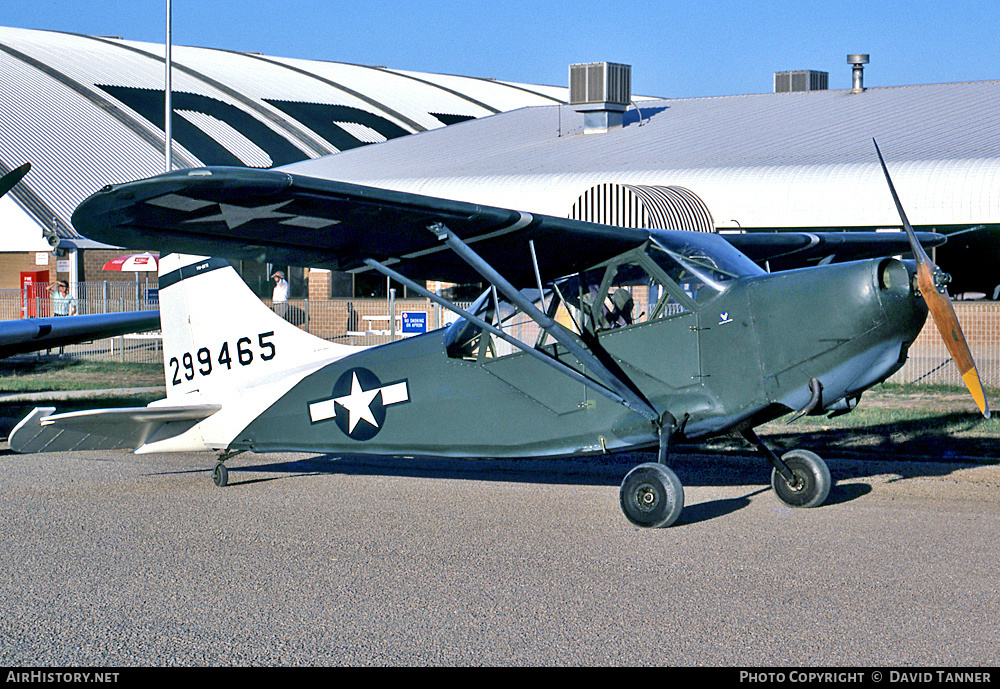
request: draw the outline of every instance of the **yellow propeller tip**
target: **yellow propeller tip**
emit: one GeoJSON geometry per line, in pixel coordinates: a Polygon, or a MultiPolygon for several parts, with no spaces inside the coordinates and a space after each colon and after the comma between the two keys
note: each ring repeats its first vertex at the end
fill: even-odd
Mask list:
{"type": "Polygon", "coordinates": [[[985,418],[990,418],[990,412],[977,370],[973,367],[962,374],[963,381],[970,392],[979,409],[983,414],[985,418]]]}

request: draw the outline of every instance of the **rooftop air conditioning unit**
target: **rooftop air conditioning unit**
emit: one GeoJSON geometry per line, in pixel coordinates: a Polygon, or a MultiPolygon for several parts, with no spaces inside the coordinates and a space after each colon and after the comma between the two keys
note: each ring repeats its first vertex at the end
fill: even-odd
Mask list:
{"type": "Polygon", "coordinates": [[[576,110],[584,114],[584,133],[598,133],[622,126],[623,115],[631,100],[631,65],[606,62],[570,64],[570,104],[576,106],[576,110]]]}
{"type": "Polygon", "coordinates": [[[780,93],[824,90],[828,90],[828,72],[809,70],[800,70],[796,71],[774,72],[774,93],[780,93]]]}

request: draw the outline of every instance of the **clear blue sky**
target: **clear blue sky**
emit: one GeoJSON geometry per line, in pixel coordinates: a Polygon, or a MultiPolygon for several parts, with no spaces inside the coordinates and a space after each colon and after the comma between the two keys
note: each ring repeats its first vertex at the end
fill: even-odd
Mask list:
{"type": "MultiPolygon", "coordinates": [[[[172,0],[174,44],[259,52],[269,55],[382,65],[395,68],[486,77],[530,83],[566,85],[569,63],[599,61],[623,62],[633,65],[633,91],[637,94],[674,97],[726,95],[771,92],[774,71],[812,69],[829,72],[831,89],[851,87],[847,53],[869,53],[872,59],[865,72],[866,87],[1000,79],[1000,4],[999,0],[807,2],[784,0],[756,3],[740,0],[665,2],[606,0],[601,2],[437,0],[332,2],[328,0],[172,0]]],[[[8,1],[0,15],[0,25],[122,37],[163,44],[165,32],[165,0],[40,0],[36,2],[8,1]]]]}

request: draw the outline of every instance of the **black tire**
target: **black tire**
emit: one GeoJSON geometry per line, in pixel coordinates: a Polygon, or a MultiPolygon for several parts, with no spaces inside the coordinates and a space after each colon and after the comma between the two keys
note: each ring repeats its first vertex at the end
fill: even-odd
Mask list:
{"type": "Polygon", "coordinates": [[[776,470],[772,470],[771,483],[779,499],[790,507],[815,507],[821,505],[828,497],[832,482],[829,470],[825,462],[816,454],[806,450],[793,450],[782,456],[782,460],[786,463],[798,479],[800,485],[792,487],[776,470]]]}
{"type": "Polygon", "coordinates": [[[627,474],[621,485],[620,492],[620,504],[627,519],[634,525],[646,528],[666,527],[674,523],[680,515],[684,504],[683,486],[674,472],[662,464],[654,463],[646,463],[636,467],[627,474]]]}
{"type": "Polygon", "coordinates": [[[228,469],[224,464],[220,463],[216,465],[216,466],[213,472],[213,481],[217,487],[225,487],[228,483],[228,469]]]}

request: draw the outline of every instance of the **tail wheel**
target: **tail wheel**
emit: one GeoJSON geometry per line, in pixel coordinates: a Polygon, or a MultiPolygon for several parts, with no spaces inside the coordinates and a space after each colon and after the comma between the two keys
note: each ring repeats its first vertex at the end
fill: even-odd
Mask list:
{"type": "Polygon", "coordinates": [[[674,523],[682,511],[684,500],[683,486],[674,472],[664,465],[657,463],[646,463],[636,467],[627,474],[620,488],[620,501],[623,512],[630,522],[638,526],[649,528],[665,527],[674,523]]]}
{"type": "Polygon", "coordinates": [[[225,487],[228,483],[228,470],[226,466],[220,462],[216,466],[213,472],[213,481],[217,487],[225,487]]]}
{"type": "Polygon", "coordinates": [[[789,484],[776,470],[772,471],[771,482],[776,494],[782,502],[793,507],[815,507],[823,503],[828,496],[832,483],[829,470],[825,462],[816,454],[806,450],[794,450],[783,455],[781,459],[791,470],[797,479],[794,484],[789,484]]]}

